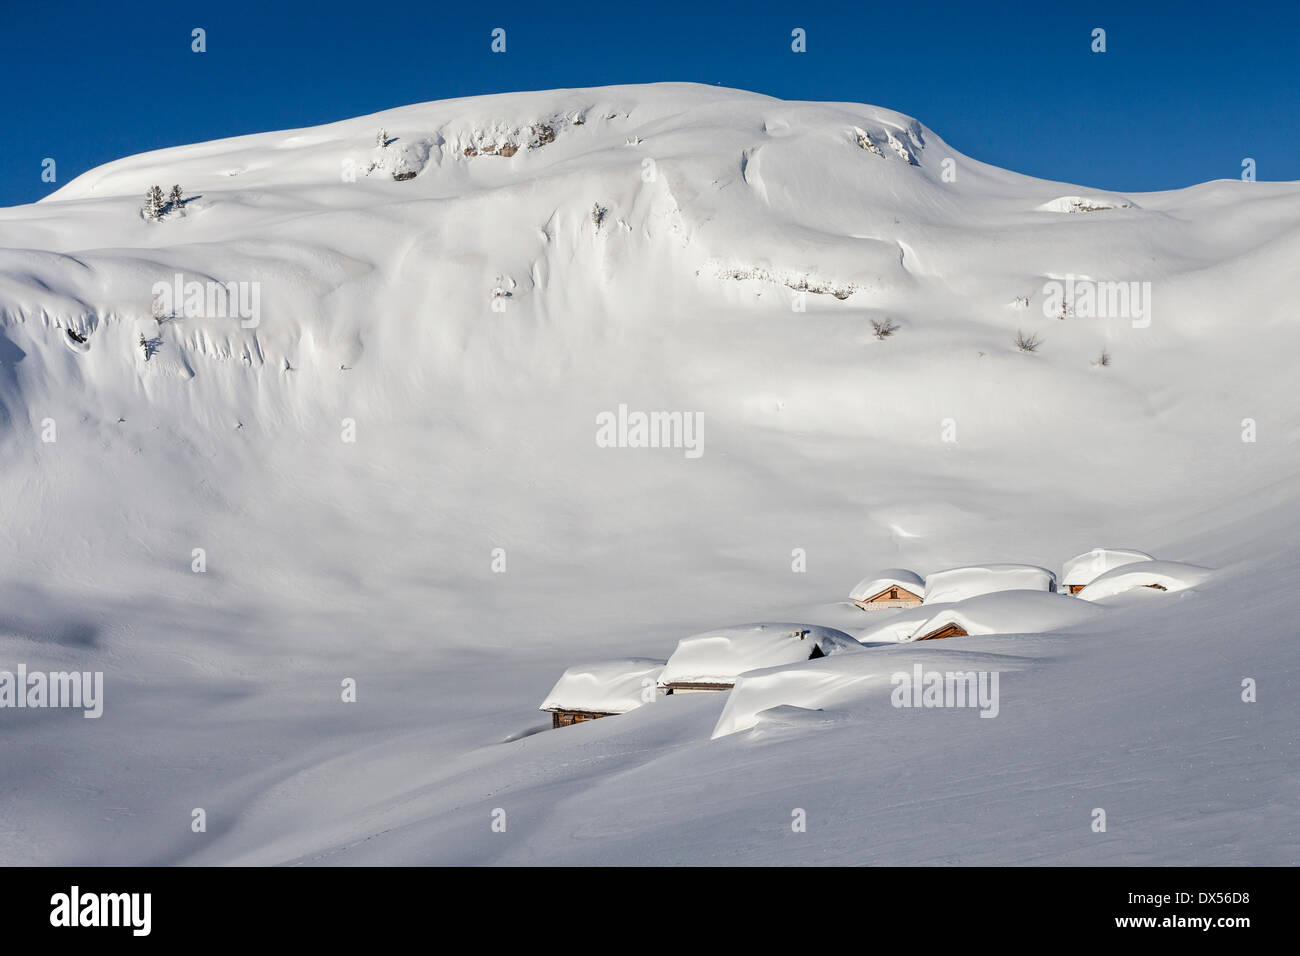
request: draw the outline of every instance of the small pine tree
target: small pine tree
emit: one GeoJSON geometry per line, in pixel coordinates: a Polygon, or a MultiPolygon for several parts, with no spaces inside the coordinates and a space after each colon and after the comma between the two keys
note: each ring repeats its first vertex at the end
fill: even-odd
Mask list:
{"type": "Polygon", "coordinates": [[[163,212],[164,206],[164,201],[162,192],[160,186],[154,185],[147,192],[144,210],[146,218],[155,221],[159,220],[163,212]]]}
{"type": "Polygon", "coordinates": [[[376,146],[380,147],[384,147],[387,145],[388,137],[387,129],[382,128],[377,132],[376,142],[376,146]]]}
{"type": "Polygon", "coordinates": [[[177,209],[183,208],[185,201],[181,187],[177,184],[172,187],[169,198],[169,203],[172,208],[177,209]]]}

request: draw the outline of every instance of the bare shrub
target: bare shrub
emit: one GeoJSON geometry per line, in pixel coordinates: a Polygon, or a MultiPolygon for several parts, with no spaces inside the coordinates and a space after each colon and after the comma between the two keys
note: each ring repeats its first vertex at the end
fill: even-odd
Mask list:
{"type": "Polygon", "coordinates": [[[1022,331],[1018,331],[1016,336],[1015,343],[1016,348],[1022,352],[1036,352],[1042,343],[1038,335],[1032,333],[1027,336],[1022,331]]]}
{"type": "Polygon", "coordinates": [[[887,318],[882,320],[871,320],[874,332],[875,338],[879,340],[883,340],[889,337],[901,327],[888,318],[887,318]]]}

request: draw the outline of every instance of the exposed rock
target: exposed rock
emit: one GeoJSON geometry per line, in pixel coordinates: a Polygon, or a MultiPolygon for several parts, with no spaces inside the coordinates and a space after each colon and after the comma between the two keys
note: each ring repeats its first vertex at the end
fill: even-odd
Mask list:
{"type": "Polygon", "coordinates": [[[859,148],[870,151],[879,157],[884,159],[884,154],[880,147],[873,141],[868,133],[860,128],[855,127],[856,137],[856,141],[859,148]]]}

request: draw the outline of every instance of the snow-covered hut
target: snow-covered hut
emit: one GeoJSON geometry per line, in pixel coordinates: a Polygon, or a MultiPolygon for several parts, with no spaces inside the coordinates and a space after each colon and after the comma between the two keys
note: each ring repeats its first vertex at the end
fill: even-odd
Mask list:
{"type": "Polygon", "coordinates": [[[1210,577],[1212,570],[1204,567],[1172,561],[1152,560],[1116,567],[1096,578],[1076,595],[1080,600],[1091,601],[1113,597],[1125,592],[1149,589],[1156,591],[1176,592],[1197,586],[1210,577]]]}
{"type": "Polygon", "coordinates": [[[955,603],[937,607],[928,619],[920,623],[906,641],[920,641],[972,635],[1042,633],[1084,622],[1100,613],[1101,609],[1056,593],[1018,589],[984,594],[955,603]]]}
{"type": "Polygon", "coordinates": [[[961,567],[935,573],[928,576],[925,583],[924,604],[950,603],[990,593],[1015,590],[1055,592],[1057,588],[1055,572],[1037,566],[1018,564],[990,564],[990,565],[961,567]]]}
{"type": "Polygon", "coordinates": [[[655,699],[658,680],[666,662],[660,660],[637,658],[625,658],[571,667],[566,670],[538,709],[552,713],[554,728],[627,712],[655,699]]]}
{"type": "Polygon", "coordinates": [[[957,636],[969,636],[969,631],[958,621],[949,620],[930,628],[930,622],[922,626],[920,633],[909,639],[912,641],[921,641],[941,639],[957,636]]]}
{"type": "Polygon", "coordinates": [[[701,691],[729,690],[741,673],[762,668],[785,665],[822,657],[849,649],[860,650],[861,646],[851,635],[837,629],[815,625],[784,623],[759,623],[720,628],[681,639],[659,678],[659,684],[668,694],[701,691]]]}
{"type": "Polygon", "coordinates": [[[860,581],[850,594],[850,600],[862,609],[867,611],[913,607],[921,603],[924,595],[925,581],[918,574],[906,569],[891,568],[876,573],[860,581]]]}
{"type": "Polygon", "coordinates": [[[1062,569],[1061,586],[1071,594],[1076,594],[1097,578],[1115,568],[1134,563],[1154,560],[1152,555],[1138,550],[1097,548],[1074,557],[1064,562],[1062,569]]]}

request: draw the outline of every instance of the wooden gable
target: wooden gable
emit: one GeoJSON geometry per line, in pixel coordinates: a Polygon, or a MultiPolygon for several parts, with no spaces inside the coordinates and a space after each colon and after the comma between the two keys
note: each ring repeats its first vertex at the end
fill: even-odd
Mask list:
{"type": "Polygon", "coordinates": [[[889,601],[909,601],[920,603],[922,598],[901,585],[891,585],[872,596],[862,600],[858,603],[873,603],[889,601]]]}
{"type": "Polygon", "coordinates": [[[918,641],[940,639],[956,636],[968,636],[968,632],[956,622],[951,622],[938,628],[937,628],[917,639],[918,641]]]}
{"type": "Polygon", "coordinates": [[[922,598],[902,585],[894,584],[886,587],[870,597],[852,601],[857,607],[868,611],[912,607],[922,604],[922,598]]]}

